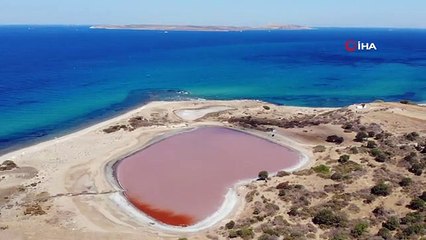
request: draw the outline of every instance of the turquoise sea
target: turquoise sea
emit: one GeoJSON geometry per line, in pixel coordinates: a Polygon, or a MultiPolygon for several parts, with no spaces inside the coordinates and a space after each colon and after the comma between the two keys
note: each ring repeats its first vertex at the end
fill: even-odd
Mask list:
{"type": "Polygon", "coordinates": [[[324,28],[313,30],[289,31],[203,32],[176,32],[117,30],[97,30],[84,26],[0,26],[0,152],[23,144],[50,138],[94,123],[118,114],[152,100],[164,100],[201,98],[206,99],[258,99],[278,104],[304,106],[341,106],[380,99],[388,101],[397,101],[404,99],[420,102],[426,101],[426,30],[404,29],[346,29],[324,28]],[[378,51],[359,51],[352,53],[345,51],[345,43],[349,39],[376,44],[378,51]]]}

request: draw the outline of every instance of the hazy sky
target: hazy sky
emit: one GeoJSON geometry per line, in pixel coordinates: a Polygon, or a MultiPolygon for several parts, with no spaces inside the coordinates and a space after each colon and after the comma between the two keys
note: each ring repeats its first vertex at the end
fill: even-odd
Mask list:
{"type": "Polygon", "coordinates": [[[314,26],[347,26],[352,27],[356,26],[377,27],[426,27],[426,0],[290,0],[167,0],[154,0],[150,1],[142,0],[0,0],[0,24],[128,24],[137,23],[180,24],[213,25],[255,25],[278,24],[296,24],[314,26]]]}

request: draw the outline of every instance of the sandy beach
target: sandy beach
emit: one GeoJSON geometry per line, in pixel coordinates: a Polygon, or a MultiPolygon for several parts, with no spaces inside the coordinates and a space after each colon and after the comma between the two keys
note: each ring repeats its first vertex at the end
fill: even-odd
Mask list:
{"type": "MultiPolygon", "coordinates": [[[[302,156],[300,164],[290,169],[283,169],[289,172],[307,170],[321,162],[328,162],[325,152],[335,159],[337,150],[342,151],[353,143],[355,132],[344,132],[338,118],[329,117],[323,122],[316,124],[309,119],[322,118],[340,112],[346,119],[359,117],[364,124],[377,123],[384,129],[395,134],[417,131],[422,136],[426,134],[426,112],[424,106],[406,105],[395,103],[369,103],[365,109],[359,109],[354,105],[339,112],[337,108],[311,108],[280,106],[257,101],[240,100],[242,101],[207,101],[153,102],[115,118],[97,124],[65,136],[44,142],[0,156],[0,163],[8,160],[13,162],[19,167],[0,172],[0,204],[1,210],[0,227],[4,228],[0,233],[0,239],[174,239],[185,237],[192,239],[228,239],[222,227],[231,220],[243,219],[252,213],[252,201],[247,201],[247,194],[255,189],[265,189],[278,183],[283,179],[274,176],[266,183],[254,181],[256,176],[249,180],[243,180],[230,189],[220,210],[200,223],[186,228],[171,227],[154,221],[133,207],[126,199],[114,178],[113,167],[116,162],[154,142],[180,132],[204,126],[222,126],[246,132],[293,149],[299,152],[302,156]],[[332,134],[342,135],[347,141],[340,145],[327,144],[323,139],[332,134]],[[324,152],[314,152],[314,147],[320,144],[325,146],[324,152]],[[297,124],[306,123],[305,126],[288,127],[282,123],[297,124]],[[254,119],[258,121],[276,121],[268,123],[253,123],[254,119]]],[[[314,176],[300,176],[291,173],[286,180],[305,184],[311,190],[318,189],[332,181],[314,176]]],[[[351,186],[353,190],[372,185],[374,181],[370,176],[351,186]]],[[[324,231],[319,229],[314,235],[318,239],[324,231]]],[[[263,196],[273,198],[271,192],[265,191],[263,196]]],[[[414,177],[416,181],[424,182],[424,177],[414,177]]],[[[396,196],[385,201],[396,201],[400,198],[396,196]]],[[[360,156],[356,156],[353,161],[362,161],[360,156]]],[[[255,200],[263,195],[255,195],[255,200]]]]}

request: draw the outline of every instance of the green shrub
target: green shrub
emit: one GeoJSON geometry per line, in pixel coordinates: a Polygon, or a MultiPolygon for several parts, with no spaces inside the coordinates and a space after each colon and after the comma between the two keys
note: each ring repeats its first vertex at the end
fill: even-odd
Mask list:
{"type": "Polygon", "coordinates": [[[394,216],[393,216],[389,218],[388,219],[388,220],[382,224],[383,227],[392,231],[396,230],[400,225],[400,223],[399,218],[398,218],[394,216]]]}
{"type": "Polygon", "coordinates": [[[367,222],[359,222],[361,223],[357,223],[351,231],[351,235],[355,237],[359,237],[363,235],[363,234],[368,231],[367,230],[369,226],[367,222]]]}
{"type": "Polygon", "coordinates": [[[423,172],[424,168],[423,164],[419,163],[414,163],[409,169],[410,172],[418,176],[421,176],[423,172]]]}
{"type": "Polygon", "coordinates": [[[340,156],[338,162],[341,163],[345,163],[349,161],[350,157],[350,156],[345,154],[345,155],[340,156]]]}
{"type": "Polygon", "coordinates": [[[330,135],[332,136],[328,136],[326,139],[327,142],[333,143],[340,144],[344,142],[344,138],[342,137],[340,137],[336,135],[330,135]]]}
{"type": "Polygon", "coordinates": [[[370,141],[367,142],[367,148],[373,149],[377,147],[377,146],[376,142],[370,140],[370,141]]]}
{"type": "Polygon", "coordinates": [[[346,235],[341,233],[338,233],[334,235],[329,239],[332,240],[345,240],[349,239],[346,235]]]}
{"type": "Polygon", "coordinates": [[[317,213],[312,220],[314,224],[321,225],[328,227],[333,227],[331,226],[337,227],[341,227],[345,225],[346,224],[346,220],[344,217],[334,213],[330,210],[328,209],[324,209],[317,212],[317,213]]]}
{"type": "Polygon", "coordinates": [[[313,167],[313,169],[316,173],[323,174],[329,174],[330,172],[330,167],[327,166],[323,164],[320,165],[315,167],[313,167]]]}
{"type": "Polygon", "coordinates": [[[399,183],[399,184],[401,187],[405,187],[411,185],[413,181],[412,180],[411,178],[407,177],[403,178],[399,183]]]}
{"type": "Polygon", "coordinates": [[[419,135],[417,132],[412,132],[408,134],[407,133],[406,138],[411,141],[417,140],[415,139],[420,136],[419,135]]]}
{"type": "Polygon", "coordinates": [[[299,214],[298,209],[298,207],[294,206],[293,205],[287,213],[289,216],[297,216],[299,214]]]}
{"type": "Polygon", "coordinates": [[[266,180],[268,178],[269,174],[267,171],[260,171],[258,175],[258,179],[261,180],[266,180]]]}
{"type": "Polygon", "coordinates": [[[377,162],[381,162],[381,163],[385,162],[389,159],[387,155],[385,153],[381,153],[375,157],[375,159],[377,162]]]}
{"type": "Polygon", "coordinates": [[[228,234],[228,237],[232,239],[233,238],[237,238],[238,236],[237,231],[233,230],[230,230],[228,234]]]}
{"type": "Polygon", "coordinates": [[[371,189],[371,193],[378,196],[386,196],[390,195],[391,191],[391,189],[390,185],[386,184],[382,182],[376,185],[371,189]]]}
{"type": "Polygon", "coordinates": [[[270,110],[271,108],[270,107],[265,105],[265,106],[262,107],[266,110],[270,110]]]}
{"type": "Polygon", "coordinates": [[[349,161],[343,164],[340,164],[336,166],[335,167],[335,171],[340,173],[344,175],[349,174],[355,171],[359,171],[363,169],[362,165],[357,163],[353,161],[349,161]]]}
{"type": "Polygon", "coordinates": [[[263,233],[267,234],[271,236],[278,236],[276,237],[280,236],[280,233],[277,231],[271,228],[265,228],[264,230],[263,228],[263,233]]]}
{"type": "Polygon", "coordinates": [[[231,221],[226,224],[225,227],[228,229],[233,229],[235,225],[235,222],[231,220],[231,221]]]}
{"type": "Polygon", "coordinates": [[[415,210],[421,210],[425,208],[425,201],[418,197],[419,198],[416,198],[412,199],[409,205],[408,206],[410,209],[415,210]]]}
{"type": "Polygon", "coordinates": [[[347,124],[342,125],[342,128],[346,130],[351,130],[353,128],[353,124],[349,123],[345,123],[347,124]]]}
{"type": "Polygon", "coordinates": [[[380,140],[384,138],[385,136],[385,134],[381,133],[377,134],[376,133],[375,138],[376,140],[380,140]]]}
{"type": "Polygon", "coordinates": [[[338,172],[336,172],[332,174],[330,178],[335,181],[339,181],[343,180],[345,176],[342,174],[338,172]]]}
{"type": "Polygon", "coordinates": [[[254,237],[254,233],[252,229],[253,228],[244,227],[246,228],[244,228],[237,230],[237,235],[243,239],[246,240],[248,239],[252,239],[254,237]]]}
{"type": "Polygon", "coordinates": [[[368,133],[368,137],[375,137],[375,132],[373,131],[369,131],[368,133]]]}
{"type": "Polygon", "coordinates": [[[376,217],[380,217],[385,215],[386,213],[386,212],[383,206],[379,206],[375,208],[372,212],[376,217]]]}
{"type": "Polygon", "coordinates": [[[278,239],[274,236],[272,236],[268,234],[264,233],[257,239],[260,240],[271,240],[278,239]]]}
{"type": "Polygon", "coordinates": [[[381,228],[378,232],[377,235],[381,237],[386,240],[391,239],[392,239],[392,234],[389,229],[385,228],[381,228]]]}
{"type": "Polygon", "coordinates": [[[419,223],[423,221],[424,221],[424,217],[418,212],[409,212],[411,213],[407,213],[406,216],[401,219],[401,224],[410,224],[419,223]]]}
{"type": "Polygon", "coordinates": [[[406,237],[410,237],[414,235],[421,235],[425,234],[426,228],[426,224],[414,224],[410,225],[406,228],[403,231],[403,235],[406,237]]]}
{"type": "Polygon", "coordinates": [[[382,151],[381,150],[377,148],[374,148],[370,150],[370,154],[374,157],[378,156],[378,155],[382,154],[382,151]]]}
{"type": "Polygon", "coordinates": [[[326,148],[326,147],[322,145],[318,145],[314,147],[313,150],[314,153],[321,152],[325,152],[326,148]]]}
{"type": "Polygon", "coordinates": [[[366,132],[362,131],[360,132],[358,132],[355,137],[355,141],[359,142],[363,142],[364,140],[368,138],[368,134],[366,132]]]}
{"type": "Polygon", "coordinates": [[[411,153],[405,156],[404,159],[406,161],[410,163],[415,163],[417,158],[417,154],[415,152],[411,152],[411,153]]]}
{"type": "Polygon", "coordinates": [[[354,146],[355,147],[351,147],[350,152],[353,154],[358,154],[359,153],[358,148],[354,146]]]}

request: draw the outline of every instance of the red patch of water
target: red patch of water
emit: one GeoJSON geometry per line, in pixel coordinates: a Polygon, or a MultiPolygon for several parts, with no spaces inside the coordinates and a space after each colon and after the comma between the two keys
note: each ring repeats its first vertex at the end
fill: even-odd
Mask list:
{"type": "Polygon", "coordinates": [[[187,215],[174,213],[173,211],[169,210],[160,209],[156,208],[149,204],[143,202],[136,197],[133,197],[129,194],[127,193],[125,194],[128,200],[137,208],[142,211],[146,214],[155,219],[163,223],[174,226],[179,226],[184,227],[192,225],[196,222],[195,221],[193,217],[187,215]]]}

